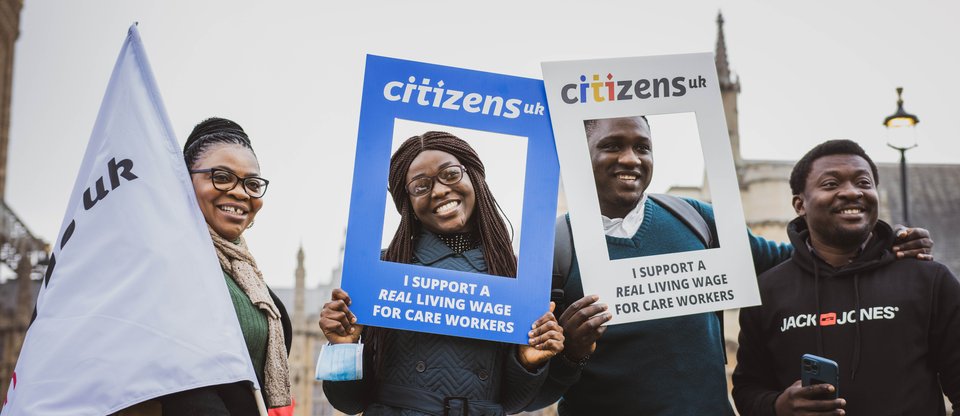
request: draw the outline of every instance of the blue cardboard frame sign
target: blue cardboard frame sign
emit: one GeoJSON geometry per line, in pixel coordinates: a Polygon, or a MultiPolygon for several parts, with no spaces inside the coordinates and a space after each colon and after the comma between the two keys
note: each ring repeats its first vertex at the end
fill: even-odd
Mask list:
{"type": "MultiPolygon", "coordinates": [[[[530,326],[548,310],[553,254],[553,237],[559,176],[559,168],[543,83],[539,80],[369,55],[366,62],[354,174],[341,284],[352,299],[351,309],[360,324],[521,344],[527,344],[530,326]],[[384,261],[380,260],[388,181],[389,164],[394,140],[394,125],[397,119],[524,137],[527,146],[522,198],[522,208],[517,277],[513,278],[384,261]]],[[[487,172],[495,168],[490,157],[483,159],[487,172]]]]}

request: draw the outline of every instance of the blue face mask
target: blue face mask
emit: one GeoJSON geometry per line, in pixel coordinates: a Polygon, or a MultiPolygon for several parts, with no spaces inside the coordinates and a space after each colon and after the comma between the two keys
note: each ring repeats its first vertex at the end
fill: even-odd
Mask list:
{"type": "Polygon", "coordinates": [[[323,346],[317,360],[315,380],[340,381],[361,380],[363,373],[362,365],[363,363],[363,343],[345,343],[343,344],[331,344],[323,346]]]}

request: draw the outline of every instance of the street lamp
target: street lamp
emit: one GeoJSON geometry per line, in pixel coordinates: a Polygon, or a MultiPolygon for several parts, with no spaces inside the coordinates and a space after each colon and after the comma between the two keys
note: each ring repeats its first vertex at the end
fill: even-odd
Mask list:
{"type": "Polygon", "coordinates": [[[915,127],[919,121],[915,115],[905,112],[903,108],[902,87],[896,87],[898,97],[897,104],[897,109],[895,113],[885,118],[884,124],[887,134],[887,142],[888,146],[900,152],[901,193],[902,197],[903,217],[903,221],[905,225],[909,225],[908,192],[908,185],[905,155],[906,151],[918,146],[915,127]]]}

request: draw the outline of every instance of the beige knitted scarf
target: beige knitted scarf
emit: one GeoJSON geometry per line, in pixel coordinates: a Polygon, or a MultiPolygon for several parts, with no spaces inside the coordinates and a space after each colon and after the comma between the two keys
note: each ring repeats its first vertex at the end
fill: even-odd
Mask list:
{"type": "Polygon", "coordinates": [[[243,238],[239,237],[239,244],[226,240],[211,229],[210,233],[222,268],[228,271],[237,284],[250,299],[252,303],[262,311],[267,318],[268,324],[268,337],[264,370],[264,391],[268,407],[281,407],[291,404],[291,390],[283,331],[279,312],[270,295],[261,273],[243,238]]]}

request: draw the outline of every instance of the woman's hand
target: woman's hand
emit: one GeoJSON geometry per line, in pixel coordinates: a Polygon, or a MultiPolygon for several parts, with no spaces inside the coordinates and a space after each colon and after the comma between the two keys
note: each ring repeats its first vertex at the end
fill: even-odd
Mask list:
{"type": "Polygon", "coordinates": [[[555,303],[550,301],[550,307],[549,311],[539,318],[532,326],[533,329],[528,333],[529,338],[528,345],[519,346],[517,350],[518,358],[519,362],[529,371],[536,371],[551,358],[560,353],[563,349],[564,337],[562,328],[553,314],[555,307],[555,303]]]}
{"type": "Polygon", "coordinates": [[[358,343],[363,326],[356,324],[356,316],[349,310],[349,306],[352,302],[348,294],[340,288],[335,288],[332,293],[331,301],[324,304],[320,317],[319,325],[324,335],[331,344],[352,343],[358,343]]]}

